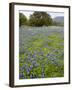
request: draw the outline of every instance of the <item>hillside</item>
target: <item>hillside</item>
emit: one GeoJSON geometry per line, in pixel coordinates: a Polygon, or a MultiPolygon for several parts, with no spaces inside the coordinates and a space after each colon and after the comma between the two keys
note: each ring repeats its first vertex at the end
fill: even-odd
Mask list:
{"type": "Polygon", "coordinates": [[[53,18],[53,21],[61,25],[64,25],[64,17],[62,16],[58,17],[53,18]]]}

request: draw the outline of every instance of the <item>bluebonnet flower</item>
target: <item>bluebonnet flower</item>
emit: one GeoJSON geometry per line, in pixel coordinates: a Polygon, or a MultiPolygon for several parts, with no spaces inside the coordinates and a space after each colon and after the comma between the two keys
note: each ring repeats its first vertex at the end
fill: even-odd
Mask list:
{"type": "Polygon", "coordinates": [[[22,66],[22,72],[25,68],[25,66],[22,66]]]}
{"type": "Polygon", "coordinates": [[[50,59],[53,61],[54,61],[54,58],[50,59]]]}
{"type": "Polygon", "coordinates": [[[25,78],[23,73],[20,73],[19,76],[20,79],[24,79],[25,78]]]}
{"type": "Polygon", "coordinates": [[[56,53],[58,53],[58,50],[55,50],[56,53]]]}
{"type": "Polygon", "coordinates": [[[46,54],[46,58],[47,57],[51,54],[46,54]]]}
{"type": "Polygon", "coordinates": [[[33,54],[32,57],[35,61],[37,58],[36,59],[36,54],[33,54]]]}
{"type": "Polygon", "coordinates": [[[55,62],[53,61],[50,63],[55,64],[55,62]]]}
{"type": "Polygon", "coordinates": [[[31,70],[33,67],[33,65],[30,65],[31,70]]]}
{"type": "Polygon", "coordinates": [[[35,78],[35,76],[33,72],[30,76],[30,78],[35,78]]]}
{"type": "Polygon", "coordinates": [[[29,74],[29,70],[27,68],[26,70],[27,76],[29,74]]]}
{"type": "Polygon", "coordinates": [[[32,65],[36,64],[36,61],[34,59],[32,62],[32,65]]]}
{"type": "Polygon", "coordinates": [[[39,66],[37,62],[34,66],[37,67],[39,66]]]}

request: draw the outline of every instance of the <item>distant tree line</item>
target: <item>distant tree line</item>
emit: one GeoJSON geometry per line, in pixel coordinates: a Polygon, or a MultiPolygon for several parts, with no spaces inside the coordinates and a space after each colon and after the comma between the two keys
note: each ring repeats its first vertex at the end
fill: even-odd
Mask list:
{"type": "Polygon", "coordinates": [[[20,13],[19,14],[19,23],[20,27],[21,25],[34,26],[39,26],[37,27],[42,26],[51,26],[56,25],[57,27],[57,23],[54,21],[53,20],[50,15],[46,12],[40,12],[36,11],[31,15],[30,16],[28,20],[27,18],[24,14],[20,13]]]}

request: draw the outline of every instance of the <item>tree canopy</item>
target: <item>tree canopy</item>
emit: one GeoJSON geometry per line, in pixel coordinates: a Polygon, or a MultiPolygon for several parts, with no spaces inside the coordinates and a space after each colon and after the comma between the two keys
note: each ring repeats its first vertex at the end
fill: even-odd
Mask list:
{"type": "Polygon", "coordinates": [[[27,25],[27,19],[25,15],[21,13],[19,13],[19,23],[20,27],[22,25],[27,25]]]}
{"type": "Polygon", "coordinates": [[[42,25],[48,26],[52,25],[52,19],[50,15],[45,12],[40,12],[36,11],[31,15],[30,16],[29,22],[31,26],[44,26],[42,25]]]}

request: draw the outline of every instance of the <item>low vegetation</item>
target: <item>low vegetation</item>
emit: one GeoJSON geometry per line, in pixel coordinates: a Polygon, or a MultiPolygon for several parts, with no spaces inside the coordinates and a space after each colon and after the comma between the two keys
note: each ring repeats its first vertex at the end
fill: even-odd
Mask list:
{"type": "Polygon", "coordinates": [[[65,28],[61,27],[51,27],[53,26],[49,27],[27,27],[24,26],[20,27],[19,38],[20,39],[19,46],[20,47],[19,52],[19,78],[21,79],[25,79],[40,78],[48,78],[59,77],[63,77],[64,75],[64,42],[63,29],[65,28]]]}

